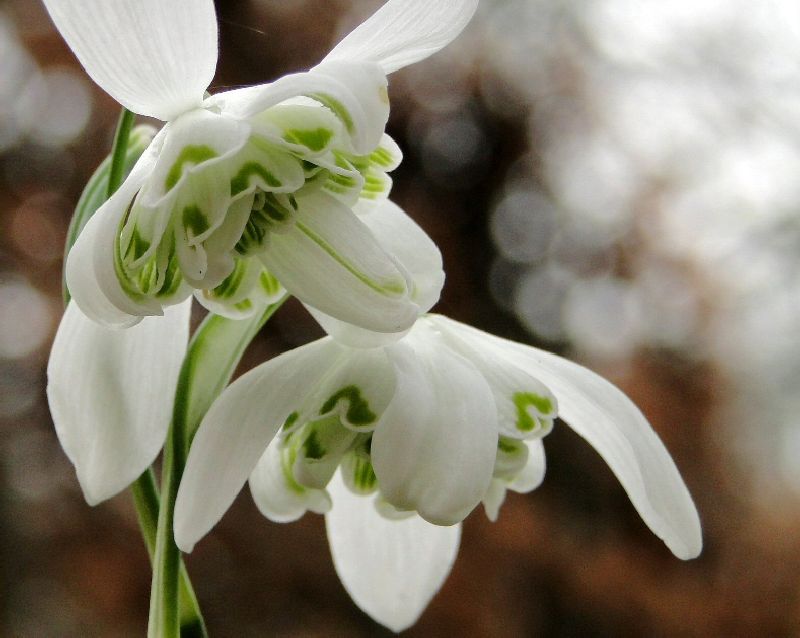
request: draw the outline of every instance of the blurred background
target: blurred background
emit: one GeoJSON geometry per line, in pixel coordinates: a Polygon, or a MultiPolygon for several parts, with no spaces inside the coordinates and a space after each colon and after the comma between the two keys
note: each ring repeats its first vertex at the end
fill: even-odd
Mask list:
{"type": "MultiPolygon", "coordinates": [[[[466,521],[461,552],[449,580],[409,636],[800,636],[800,64],[800,4],[793,0],[483,0],[477,17],[459,40],[437,56],[391,76],[392,117],[388,129],[406,153],[392,195],[442,247],[448,279],[439,311],[483,329],[565,354],[612,379],[638,403],[666,443],[696,500],[704,524],[705,549],[695,562],[679,562],[645,527],[600,457],[562,424],[547,438],[548,476],[532,495],[510,495],[495,525],[478,510],[466,521]]],[[[71,212],[86,180],[108,151],[119,107],[86,77],[36,0],[0,0],[0,600],[0,636],[144,636],[151,574],[128,493],[89,509],[56,439],[44,397],[47,354],[62,311],[60,293],[63,244],[71,212]]],[[[321,517],[308,515],[298,523],[277,526],[260,517],[247,492],[188,560],[212,636],[389,636],[351,603],[332,569],[321,517]]],[[[371,0],[219,0],[221,56],[212,92],[267,81],[317,63],[339,38],[381,4],[371,0]]],[[[241,370],[321,334],[298,305],[287,305],[247,354],[241,370]]]]}

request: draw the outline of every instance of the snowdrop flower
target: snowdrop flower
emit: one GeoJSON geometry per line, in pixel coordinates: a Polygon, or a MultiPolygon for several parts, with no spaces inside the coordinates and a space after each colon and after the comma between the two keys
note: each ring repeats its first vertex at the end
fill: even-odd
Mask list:
{"type": "Polygon", "coordinates": [[[340,42],[320,64],[307,72],[285,76],[274,82],[204,97],[217,62],[217,24],[212,0],[43,0],[54,22],[89,74],[109,94],[133,112],[167,122],[119,190],[90,221],[67,259],[67,285],[80,308],[91,319],[112,326],[129,326],[192,295],[213,310],[239,316],[280,292],[278,282],[301,301],[341,320],[382,333],[407,330],[420,312],[411,296],[409,276],[350,209],[357,201],[385,198],[392,183],[387,173],[400,162],[400,151],[384,131],[389,112],[386,75],[437,52],[459,34],[476,10],[477,0],[391,0],[340,42]]]}
{"type": "Polygon", "coordinates": [[[383,131],[388,115],[386,74],[424,58],[442,48],[460,32],[474,11],[478,0],[440,1],[392,0],[346,38],[314,69],[275,82],[203,98],[217,60],[217,24],[212,0],[44,0],[54,22],[92,78],[128,110],[167,121],[119,189],[90,220],[67,258],[67,282],[73,298],[59,327],[48,366],[48,399],[59,440],[76,469],[86,500],[93,505],[122,491],[154,461],[166,437],[177,379],[188,341],[191,292],[211,311],[236,319],[257,311],[288,290],[314,307],[309,309],[333,331],[359,336],[361,331],[338,319],[379,331],[403,331],[437,299],[443,278],[438,251],[430,251],[430,240],[385,198],[392,183],[387,174],[400,160],[400,151],[383,131]]]}
{"type": "Polygon", "coordinates": [[[270,360],[235,381],[213,405],[196,434],[176,503],[175,534],[177,545],[187,552],[221,517],[248,478],[253,496],[263,514],[274,521],[293,521],[308,511],[324,513],[335,567],[354,601],[375,619],[398,632],[414,622],[448,574],[459,544],[459,523],[480,503],[494,520],[508,489],[526,493],[542,481],[545,465],[542,440],[551,430],[557,415],[601,453],[622,484],[646,524],[681,559],[695,558],[701,548],[700,524],[694,504],[669,454],[640,411],[621,391],[591,371],[552,354],[490,335],[438,315],[426,315],[400,340],[378,347],[349,347],[327,337],[270,360]]]}

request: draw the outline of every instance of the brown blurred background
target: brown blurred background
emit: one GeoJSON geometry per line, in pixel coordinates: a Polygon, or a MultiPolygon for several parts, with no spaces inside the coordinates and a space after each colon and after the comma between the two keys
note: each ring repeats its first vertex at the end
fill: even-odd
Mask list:
{"type": "MultiPolygon", "coordinates": [[[[478,510],[466,521],[461,552],[449,580],[409,636],[800,636],[800,223],[800,5],[794,0],[484,0],[475,21],[458,41],[436,57],[391,76],[391,133],[405,151],[392,196],[432,235],[443,251],[449,281],[437,310],[487,330],[564,353],[613,379],[639,404],[670,449],[695,498],[704,524],[705,550],[698,560],[680,563],[643,525],[603,460],[562,424],[546,441],[549,474],[536,493],[510,496],[495,525],[478,510]]],[[[93,509],[84,503],[70,464],[58,446],[44,397],[46,359],[61,311],[60,289],[63,241],[72,209],[89,175],[107,153],[119,107],[86,77],[36,0],[0,1],[0,603],[0,636],[141,636],[145,632],[150,573],[128,493],[93,509]]],[[[260,517],[246,490],[216,530],[187,558],[212,636],[389,636],[351,604],[331,566],[321,517],[309,515],[296,524],[275,525],[260,517]]],[[[212,91],[267,81],[317,63],[337,39],[381,3],[370,0],[219,0],[221,58],[212,91]]],[[[251,347],[243,369],[320,333],[298,306],[289,305],[251,347]]]]}

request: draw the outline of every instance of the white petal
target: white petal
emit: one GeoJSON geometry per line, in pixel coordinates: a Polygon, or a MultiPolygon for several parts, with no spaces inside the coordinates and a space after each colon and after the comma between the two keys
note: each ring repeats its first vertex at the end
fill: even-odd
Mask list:
{"type": "MultiPolygon", "coordinates": [[[[359,218],[371,231],[383,249],[394,256],[409,274],[412,281],[412,299],[420,308],[419,313],[426,312],[438,301],[445,277],[440,251],[430,238],[399,206],[387,199],[375,206],[359,207],[359,218]]],[[[376,333],[333,318],[309,306],[309,311],[325,330],[339,342],[355,348],[370,348],[386,346],[402,338],[408,332],[390,333],[376,333]]]]}
{"type": "Polygon", "coordinates": [[[387,74],[426,58],[443,48],[458,36],[471,19],[478,5],[478,0],[389,0],[372,16],[343,39],[329,54],[323,62],[335,60],[347,60],[370,61],[379,63],[387,74]]]}
{"type": "Polygon", "coordinates": [[[369,154],[381,140],[389,114],[389,108],[386,77],[381,67],[374,63],[359,61],[347,61],[346,63],[338,62],[309,72],[287,75],[272,83],[228,91],[212,96],[206,100],[206,106],[220,109],[223,113],[240,118],[250,118],[274,106],[299,96],[309,97],[326,106],[337,115],[349,134],[354,151],[359,154],[369,154]]]}
{"type": "Polygon", "coordinates": [[[496,522],[499,516],[499,511],[505,500],[507,488],[508,484],[504,480],[493,478],[487,491],[483,498],[482,502],[486,516],[492,523],[496,522]]]}
{"type": "Polygon", "coordinates": [[[314,408],[321,415],[337,415],[342,425],[356,432],[371,431],[391,401],[395,391],[395,377],[393,367],[382,349],[362,349],[360,350],[344,350],[344,354],[331,371],[319,385],[312,399],[314,408]]]}
{"type": "Polygon", "coordinates": [[[438,302],[445,278],[441,253],[436,245],[420,226],[397,205],[389,200],[384,200],[375,206],[366,208],[359,218],[372,232],[383,249],[395,257],[409,274],[413,282],[412,299],[420,308],[420,313],[425,313],[438,302]]]}
{"type": "Polygon", "coordinates": [[[395,366],[397,378],[395,395],[376,428],[372,442],[372,460],[382,494],[396,508],[415,511],[433,524],[448,525],[461,521],[482,499],[492,478],[497,445],[496,411],[490,388],[472,364],[448,348],[443,341],[418,325],[403,341],[386,349],[395,366]]]}
{"type": "Polygon", "coordinates": [[[276,437],[269,445],[250,476],[249,483],[252,496],[261,513],[271,521],[282,523],[299,520],[308,510],[322,515],[331,509],[331,498],[325,490],[315,489],[302,486],[292,479],[290,485],[283,467],[281,456],[281,440],[276,437]]]}
{"type": "Polygon", "coordinates": [[[528,460],[524,468],[516,478],[508,484],[508,489],[521,493],[528,493],[539,487],[544,479],[546,468],[546,460],[544,446],[542,440],[534,440],[530,441],[525,441],[529,451],[528,460]]]}
{"type": "Polygon", "coordinates": [[[338,342],[351,348],[368,349],[385,347],[399,341],[407,335],[410,328],[400,332],[384,333],[372,331],[335,318],[320,311],[311,306],[306,305],[307,310],[326,332],[338,342]]]}
{"type": "Polygon", "coordinates": [[[57,333],[49,359],[47,394],[51,413],[61,445],[75,466],[86,500],[93,505],[114,495],[129,485],[153,462],[163,444],[169,425],[177,380],[188,340],[191,301],[166,310],[165,316],[148,318],[132,328],[124,330],[103,327],[85,317],[75,303],[69,303],[57,333]]]}
{"type": "Polygon", "coordinates": [[[548,387],[537,378],[534,370],[529,366],[524,368],[515,364],[489,344],[479,340],[460,338],[460,335],[445,331],[444,335],[452,347],[471,362],[480,371],[491,387],[498,412],[498,427],[500,434],[515,438],[540,438],[547,435],[551,431],[558,407],[556,398],[548,387]]]}
{"type": "MultiPolygon", "coordinates": [[[[151,207],[159,204],[166,193],[174,191],[178,192],[192,186],[190,182],[193,175],[206,177],[225,165],[225,160],[236,154],[246,145],[251,128],[247,123],[204,110],[198,110],[186,114],[171,122],[164,129],[164,141],[150,180],[141,195],[141,204],[151,207]]],[[[224,194],[216,196],[230,201],[230,176],[225,172],[224,194]]]]}
{"type": "Polygon", "coordinates": [[[203,420],[193,441],[176,501],[174,529],[176,543],[186,553],[215,525],[233,501],[270,442],[292,412],[301,406],[327,368],[326,362],[339,355],[340,348],[329,339],[323,339],[276,357],[244,375],[226,389],[214,403],[203,420]]]}
{"type": "Polygon", "coordinates": [[[286,233],[272,233],[267,250],[259,256],[267,268],[289,292],[303,302],[339,319],[378,332],[398,332],[407,329],[416,319],[419,307],[410,300],[406,275],[392,257],[383,250],[369,230],[353,213],[334,198],[323,194],[302,198],[294,227],[286,233]]]}
{"type": "Polygon", "coordinates": [[[213,0],[65,0],[45,0],[45,4],[56,26],[92,79],[123,106],[136,113],[168,120],[201,104],[204,92],[213,78],[217,60],[217,25],[213,0]]]}
{"type": "Polygon", "coordinates": [[[161,305],[148,299],[136,304],[122,289],[116,275],[115,266],[115,246],[121,222],[138,190],[150,175],[155,164],[160,143],[163,138],[160,133],[140,158],[123,184],[98,210],[85,226],[68,256],[66,264],[66,281],[72,297],[85,315],[96,321],[111,326],[122,327],[136,324],[143,315],[161,315],[161,305]]]}
{"type": "Polygon", "coordinates": [[[550,353],[502,339],[437,315],[434,320],[439,327],[495,349],[497,353],[519,367],[529,370],[550,388],[559,399],[560,415],[572,429],[587,440],[603,457],[617,477],[645,522],[656,535],[662,539],[677,557],[687,559],[697,556],[702,546],[700,522],[694,503],[673,461],[662,443],[640,411],[624,393],[594,372],[550,353]]]}
{"type": "Polygon", "coordinates": [[[433,525],[416,516],[399,520],[389,520],[378,514],[369,497],[355,496],[343,484],[338,474],[329,486],[333,501],[333,508],[326,516],[326,527],[334,565],[341,581],[355,603],[376,621],[396,632],[402,631],[415,623],[448,576],[457,555],[460,537],[460,526],[441,527],[433,525]]]}

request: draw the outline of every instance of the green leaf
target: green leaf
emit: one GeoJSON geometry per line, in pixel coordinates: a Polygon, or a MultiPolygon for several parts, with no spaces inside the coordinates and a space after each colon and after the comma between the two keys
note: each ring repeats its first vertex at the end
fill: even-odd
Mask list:
{"type": "Polygon", "coordinates": [[[158,517],[148,634],[150,638],[168,638],[177,635],[179,624],[176,602],[179,590],[180,554],[173,537],[174,504],[191,442],[203,417],[213,402],[229,382],[246,348],[266,322],[289,296],[285,295],[282,299],[266,308],[262,313],[247,319],[233,320],[210,313],[193,335],[182,367],[176,392],[172,422],[163,453],[162,499],[158,517]]]}
{"type": "MultiPolygon", "coordinates": [[[[109,182],[112,166],[112,156],[108,155],[99,166],[89,180],[77,204],[68,230],[64,254],[65,263],[68,254],[87,222],[108,198],[109,182]]],[[[156,131],[152,126],[142,125],[132,129],[130,133],[127,146],[122,164],[123,169],[122,178],[126,176],[152,140],[156,131]]],[[[65,305],[70,300],[65,278],[62,281],[62,289],[65,305]]]]}
{"type": "Polygon", "coordinates": [[[269,319],[287,299],[287,295],[266,308],[264,312],[245,319],[230,319],[210,313],[195,333],[190,343],[178,383],[173,419],[174,427],[183,430],[185,447],[187,451],[203,417],[213,402],[228,384],[248,345],[269,319]]]}

